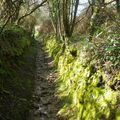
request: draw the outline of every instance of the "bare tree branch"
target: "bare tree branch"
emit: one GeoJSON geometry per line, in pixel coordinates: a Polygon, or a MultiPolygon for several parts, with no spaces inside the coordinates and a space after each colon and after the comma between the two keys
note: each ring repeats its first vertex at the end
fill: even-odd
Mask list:
{"type": "Polygon", "coordinates": [[[113,0],[107,3],[105,3],[105,6],[110,4],[116,1],[117,0],[113,0]]]}
{"type": "MultiPolygon", "coordinates": [[[[85,19],[86,16],[90,9],[90,6],[89,6],[86,11],[82,16],[82,17],[75,22],[75,26],[76,25],[80,22],[85,19]]],[[[86,8],[85,7],[85,9],[86,9],[86,8]]]]}
{"type": "Polygon", "coordinates": [[[12,16],[12,15],[8,17],[8,18],[0,30],[0,34],[1,34],[8,23],[10,19],[12,16]]]}
{"type": "Polygon", "coordinates": [[[48,0],[45,0],[43,1],[32,9],[29,13],[27,13],[18,19],[17,24],[19,24],[22,19],[30,15],[40,7],[44,5],[47,1],[48,0]]]}

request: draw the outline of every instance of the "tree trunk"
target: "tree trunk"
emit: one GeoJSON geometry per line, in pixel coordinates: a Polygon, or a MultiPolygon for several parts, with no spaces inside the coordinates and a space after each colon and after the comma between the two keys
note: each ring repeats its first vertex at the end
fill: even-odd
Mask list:
{"type": "Polygon", "coordinates": [[[120,0],[116,0],[116,5],[117,11],[120,15],[120,0]]]}

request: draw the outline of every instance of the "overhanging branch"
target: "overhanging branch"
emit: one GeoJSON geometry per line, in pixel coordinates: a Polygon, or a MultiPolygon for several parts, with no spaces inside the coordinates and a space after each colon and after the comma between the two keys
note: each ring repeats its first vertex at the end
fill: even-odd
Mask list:
{"type": "Polygon", "coordinates": [[[43,1],[32,9],[29,13],[27,13],[18,19],[17,24],[19,24],[22,19],[30,15],[34,12],[40,7],[44,5],[47,1],[48,0],[45,0],[43,1]]]}
{"type": "Polygon", "coordinates": [[[4,24],[0,29],[0,35],[2,33],[4,29],[7,25],[9,22],[11,18],[14,14],[13,14],[9,16],[7,20],[6,20],[4,24]]]}

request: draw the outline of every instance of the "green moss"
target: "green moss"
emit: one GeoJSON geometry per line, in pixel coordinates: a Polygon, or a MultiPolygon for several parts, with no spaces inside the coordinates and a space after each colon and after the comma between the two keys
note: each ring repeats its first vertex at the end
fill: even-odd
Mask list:
{"type": "MultiPolygon", "coordinates": [[[[62,102],[61,108],[58,114],[70,120],[102,120],[100,119],[112,120],[114,115],[115,120],[115,116],[112,111],[115,111],[115,107],[117,104],[117,98],[118,92],[114,91],[108,83],[109,82],[107,77],[106,72],[103,66],[104,65],[97,61],[99,61],[99,60],[97,56],[94,52],[94,45],[91,43],[86,43],[85,39],[84,39],[76,45],[70,44],[69,47],[69,52],[67,49],[64,54],[64,55],[60,54],[56,62],[58,63],[58,67],[57,67],[59,74],[59,79],[57,85],[58,98],[60,98],[62,102]],[[73,57],[70,52],[70,51],[75,50],[77,51],[77,57],[73,57]]],[[[61,50],[59,46],[62,46],[54,39],[56,38],[51,38],[46,40],[46,47],[51,56],[55,59],[56,56],[60,51],[61,50]]],[[[114,78],[114,79],[118,79],[116,74],[114,78]]]]}
{"type": "Polygon", "coordinates": [[[24,51],[24,48],[30,45],[31,41],[31,39],[27,32],[21,28],[16,26],[13,26],[6,28],[2,33],[0,36],[0,52],[1,50],[0,54],[3,55],[1,54],[12,56],[17,56],[21,55],[24,51]]]}

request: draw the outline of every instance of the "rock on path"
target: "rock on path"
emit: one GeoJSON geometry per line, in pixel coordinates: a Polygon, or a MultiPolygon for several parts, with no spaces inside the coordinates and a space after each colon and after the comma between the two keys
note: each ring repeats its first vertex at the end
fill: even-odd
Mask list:
{"type": "Polygon", "coordinates": [[[30,116],[29,120],[58,120],[56,116],[57,112],[56,102],[57,100],[54,93],[55,87],[54,83],[55,77],[55,73],[54,73],[50,70],[50,66],[49,64],[51,60],[48,57],[47,53],[44,52],[43,47],[41,43],[37,43],[37,50],[36,65],[36,70],[35,85],[35,89],[33,95],[33,103],[34,109],[30,111],[30,116]]]}

